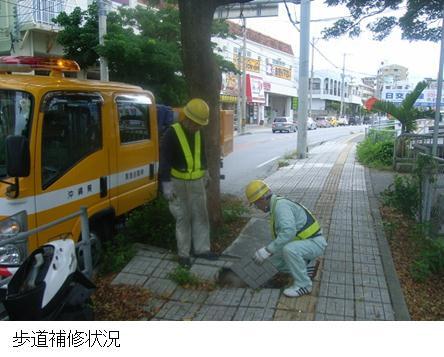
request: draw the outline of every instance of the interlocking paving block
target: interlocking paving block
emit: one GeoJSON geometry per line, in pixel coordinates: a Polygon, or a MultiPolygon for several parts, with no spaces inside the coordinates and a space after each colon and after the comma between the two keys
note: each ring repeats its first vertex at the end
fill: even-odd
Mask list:
{"type": "Polygon", "coordinates": [[[207,299],[209,295],[208,291],[199,290],[187,289],[181,287],[177,287],[170,299],[179,301],[184,302],[198,303],[202,303],[207,299]]]}
{"type": "Polygon", "coordinates": [[[387,304],[368,302],[364,302],[356,301],[356,320],[379,320],[390,321],[394,320],[394,315],[393,310],[391,304],[387,304]]]}
{"type": "Polygon", "coordinates": [[[354,263],[353,266],[353,271],[356,275],[356,273],[361,274],[378,275],[382,275],[384,274],[383,270],[382,265],[374,264],[358,263],[354,263]]]}
{"type": "Polygon", "coordinates": [[[245,293],[247,289],[241,288],[223,288],[211,292],[208,298],[205,302],[205,304],[210,305],[235,306],[239,306],[245,293]]]}
{"type": "Polygon", "coordinates": [[[315,296],[310,295],[306,295],[296,298],[289,298],[282,294],[280,297],[276,308],[280,310],[289,310],[294,312],[303,313],[314,313],[317,300],[315,296]]]}
{"type": "Polygon", "coordinates": [[[316,308],[316,313],[354,317],[355,314],[354,309],[354,300],[347,300],[335,298],[325,297],[319,297],[316,308]]]}
{"type": "Polygon", "coordinates": [[[244,257],[238,262],[232,265],[231,270],[237,274],[247,285],[254,289],[258,288],[264,284],[272,278],[278,271],[271,262],[267,260],[261,265],[256,264],[250,257],[244,257]]]}
{"type": "Polygon", "coordinates": [[[355,263],[372,264],[381,264],[381,260],[380,260],[379,256],[371,254],[372,255],[367,254],[355,253],[353,255],[353,260],[355,263]]]}
{"type": "Polygon", "coordinates": [[[207,305],[203,305],[195,315],[193,321],[231,321],[236,313],[237,307],[231,306],[223,306],[207,305]]]}
{"type": "Polygon", "coordinates": [[[330,271],[323,271],[322,280],[322,282],[335,283],[337,284],[352,285],[354,284],[354,275],[351,273],[345,273],[330,271]]]}
{"type": "Polygon", "coordinates": [[[245,293],[243,298],[239,306],[248,307],[268,308],[272,307],[274,308],[276,306],[279,299],[280,291],[279,289],[262,289],[258,291],[248,289],[245,293]]]}
{"type": "Polygon", "coordinates": [[[178,285],[174,282],[168,279],[157,278],[151,277],[143,286],[153,293],[159,296],[167,298],[173,293],[177,286],[178,285]]]}
{"type": "Polygon", "coordinates": [[[167,300],[156,298],[150,297],[147,302],[143,305],[143,310],[149,312],[154,315],[157,314],[157,313],[167,301],[167,300]]]}
{"type": "Polygon", "coordinates": [[[283,310],[279,310],[279,309],[275,311],[274,318],[275,321],[313,321],[314,319],[314,313],[310,313],[295,311],[283,310]]]}
{"type": "Polygon", "coordinates": [[[239,260],[239,258],[235,258],[233,257],[232,259],[226,258],[220,258],[216,260],[209,260],[201,258],[197,258],[194,262],[194,264],[204,265],[208,266],[219,267],[228,267],[232,265],[235,262],[239,260]]]}
{"type": "Polygon", "coordinates": [[[336,315],[328,314],[316,313],[315,317],[315,321],[352,321],[355,319],[352,317],[348,316],[336,315]]]}
{"type": "Polygon", "coordinates": [[[357,286],[361,286],[378,288],[386,288],[386,284],[384,276],[368,274],[356,274],[354,275],[355,279],[355,283],[357,286]]]}
{"type": "Polygon", "coordinates": [[[112,285],[120,284],[133,285],[141,286],[145,283],[148,278],[147,276],[130,273],[120,272],[114,279],[112,282],[112,285]]]}
{"type": "Polygon", "coordinates": [[[369,302],[384,303],[390,303],[390,299],[388,291],[389,290],[372,287],[362,286],[356,286],[355,289],[356,300],[361,301],[369,302]]]}
{"type": "Polygon", "coordinates": [[[158,319],[179,321],[186,320],[192,320],[197,311],[199,310],[200,306],[199,304],[179,302],[177,301],[168,301],[154,317],[158,319]]]}
{"type": "Polygon", "coordinates": [[[349,285],[333,283],[324,281],[326,282],[321,283],[320,291],[319,292],[319,296],[329,297],[343,299],[349,299],[353,300],[354,298],[354,289],[353,285],[349,285]]]}
{"type": "Polygon", "coordinates": [[[146,257],[151,258],[155,258],[162,259],[165,257],[166,253],[159,253],[161,252],[146,250],[142,249],[137,251],[136,256],[146,257]]]}
{"type": "Polygon", "coordinates": [[[143,275],[151,275],[155,269],[160,263],[162,259],[136,255],[125,267],[122,271],[128,273],[133,273],[143,275]]]}
{"type": "Polygon", "coordinates": [[[153,272],[152,276],[156,278],[167,278],[170,273],[179,266],[177,262],[175,262],[167,260],[162,260],[153,272]]]}
{"type": "Polygon", "coordinates": [[[336,272],[345,273],[352,273],[353,271],[354,264],[351,262],[340,261],[328,259],[324,259],[324,265],[323,267],[324,271],[336,272]]]}
{"type": "Polygon", "coordinates": [[[216,266],[216,267],[206,265],[194,264],[193,264],[190,270],[191,273],[201,280],[202,280],[214,283],[217,281],[221,268],[216,266]]]}
{"type": "Polygon", "coordinates": [[[268,308],[265,309],[263,308],[243,307],[239,307],[233,320],[238,321],[269,321],[273,320],[274,313],[274,309],[268,308]]]}

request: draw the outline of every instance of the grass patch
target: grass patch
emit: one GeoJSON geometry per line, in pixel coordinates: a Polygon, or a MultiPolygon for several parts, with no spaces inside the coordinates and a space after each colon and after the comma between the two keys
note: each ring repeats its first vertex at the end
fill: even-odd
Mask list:
{"type": "Polygon", "coordinates": [[[103,253],[102,260],[100,266],[100,274],[106,274],[119,271],[136,255],[136,251],[133,245],[133,241],[125,235],[121,233],[119,233],[111,240],[103,243],[103,253]]]}
{"type": "Polygon", "coordinates": [[[210,283],[206,281],[200,279],[188,269],[181,266],[177,266],[173,271],[168,274],[168,278],[176,283],[182,287],[190,289],[203,290],[214,290],[216,286],[214,283],[210,283]]]}
{"type": "Polygon", "coordinates": [[[285,167],[285,166],[289,166],[290,164],[288,160],[282,160],[282,159],[278,161],[278,168],[285,167]]]}
{"type": "Polygon", "coordinates": [[[379,169],[391,169],[393,161],[393,157],[394,143],[393,139],[384,139],[380,141],[376,141],[369,135],[365,140],[359,143],[357,147],[357,155],[358,161],[367,166],[379,169]]]}

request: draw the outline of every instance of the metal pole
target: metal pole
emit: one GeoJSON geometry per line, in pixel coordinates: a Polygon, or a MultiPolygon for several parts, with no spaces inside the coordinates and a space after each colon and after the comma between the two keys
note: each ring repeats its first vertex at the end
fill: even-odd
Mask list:
{"type": "Polygon", "coordinates": [[[344,107],[344,99],[345,75],[345,61],[346,55],[344,52],[343,57],[343,65],[341,77],[342,78],[341,83],[341,94],[340,113],[340,117],[344,116],[343,115],[344,107]]]}
{"type": "Polygon", "coordinates": [[[433,136],[432,156],[437,156],[437,147],[439,127],[440,116],[441,102],[442,91],[443,77],[444,51],[444,7],[442,11],[443,22],[442,20],[441,39],[441,43],[440,58],[438,74],[437,85],[437,92],[436,101],[435,116],[433,136]]]}
{"type": "MultiPolygon", "coordinates": [[[[98,8],[99,36],[99,44],[104,46],[104,37],[107,32],[107,24],[106,26],[107,17],[105,8],[104,4],[104,0],[98,0],[98,8]]],[[[100,79],[103,81],[109,81],[109,77],[107,59],[101,56],[100,59],[100,79]]]]}
{"type": "Polygon", "coordinates": [[[309,86],[309,102],[308,117],[311,117],[312,113],[312,101],[313,87],[314,67],[314,51],[315,39],[316,38],[312,37],[312,41],[311,45],[312,49],[311,54],[311,70],[309,86]]]}
{"type": "Polygon", "coordinates": [[[246,53],[247,51],[246,46],[247,48],[246,41],[246,20],[243,16],[242,21],[242,32],[243,36],[242,55],[242,79],[241,112],[241,120],[240,127],[241,129],[240,134],[243,134],[245,132],[246,116],[246,53]]]}
{"type": "Polygon", "coordinates": [[[307,142],[307,113],[308,91],[309,57],[309,43],[310,21],[310,0],[301,0],[301,16],[300,39],[300,52],[299,75],[299,86],[298,93],[299,97],[298,118],[297,154],[300,159],[306,158],[307,142]]]}
{"type": "Polygon", "coordinates": [[[237,63],[237,67],[239,71],[239,73],[237,77],[238,85],[238,90],[237,111],[237,130],[240,135],[242,132],[242,108],[241,110],[242,102],[242,74],[240,73],[241,69],[241,54],[239,50],[238,54],[237,63]]]}

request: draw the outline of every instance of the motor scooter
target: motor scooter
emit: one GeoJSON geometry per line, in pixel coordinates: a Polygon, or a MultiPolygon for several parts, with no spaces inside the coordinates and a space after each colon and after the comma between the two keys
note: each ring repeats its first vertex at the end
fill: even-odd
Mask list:
{"type": "Polygon", "coordinates": [[[22,263],[9,282],[0,292],[0,300],[4,305],[9,320],[94,320],[93,308],[89,304],[91,295],[96,286],[79,270],[74,243],[72,239],[61,239],[47,243],[36,250],[22,263]]]}

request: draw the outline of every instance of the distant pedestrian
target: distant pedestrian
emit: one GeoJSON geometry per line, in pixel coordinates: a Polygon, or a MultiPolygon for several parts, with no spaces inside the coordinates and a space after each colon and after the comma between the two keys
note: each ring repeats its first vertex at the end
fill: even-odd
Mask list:
{"type": "Polygon", "coordinates": [[[210,252],[209,222],[207,208],[206,188],[209,178],[205,155],[205,145],[203,136],[200,129],[208,124],[209,118],[209,108],[206,102],[201,99],[197,98],[192,100],[184,107],[185,119],[178,123],[173,124],[164,134],[161,144],[161,166],[159,170],[159,179],[161,183],[163,195],[169,202],[169,208],[176,221],[176,235],[179,264],[185,267],[190,267],[191,263],[190,257],[193,250],[195,256],[207,259],[216,259],[216,255],[210,252]]]}
{"type": "Polygon", "coordinates": [[[264,212],[270,212],[270,222],[273,241],[255,252],[253,259],[257,264],[261,264],[268,258],[279,271],[290,273],[293,278],[293,284],[282,293],[289,297],[296,297],[311,293],[312,289],[312,282],[309,275],[313,274],[317,258],[323,254],[327,245],[318,222],[306,208],[300,204],[273,194],[265,181],[255,180],[249,183],[246,188],[246,195],[249,202],[264,212]]]}

